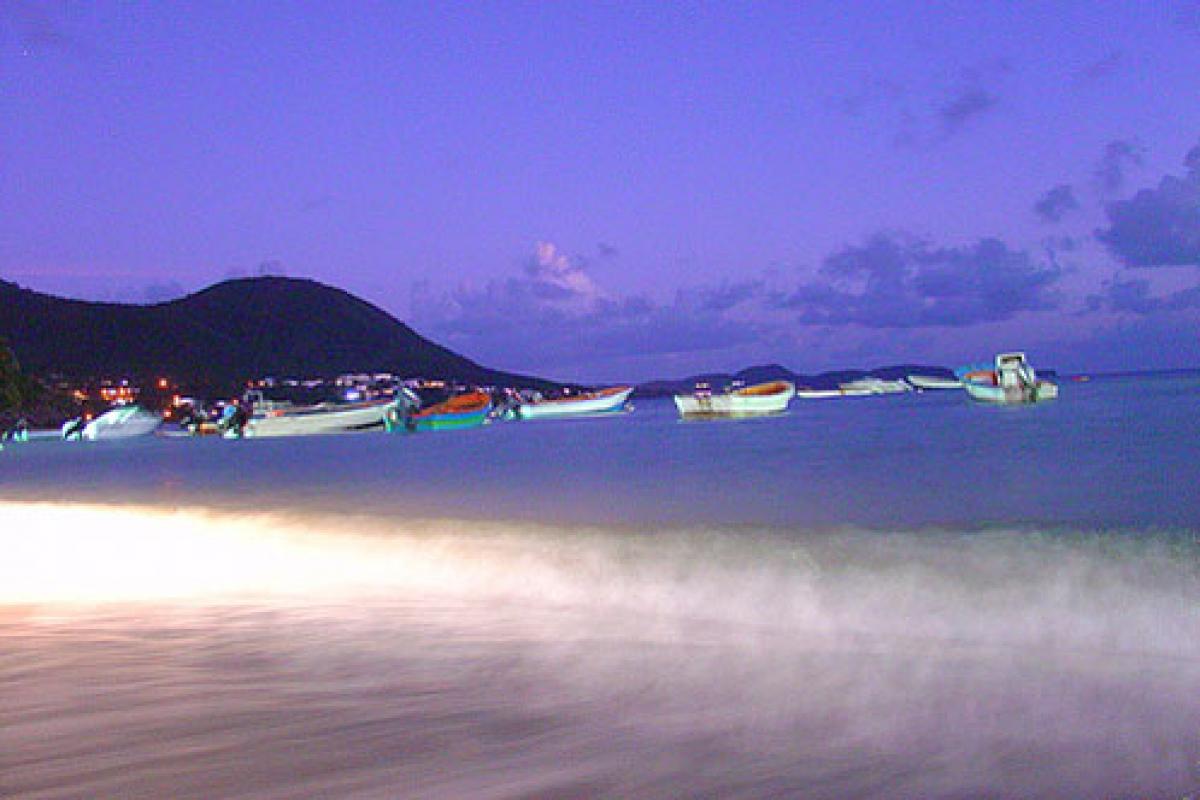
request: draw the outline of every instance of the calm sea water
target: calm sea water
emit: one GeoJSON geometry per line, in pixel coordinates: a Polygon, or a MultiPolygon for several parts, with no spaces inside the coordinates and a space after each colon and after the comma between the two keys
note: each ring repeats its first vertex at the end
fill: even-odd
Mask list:
{"type": "Polygon", "coordinates": [[[495,424],[475,431],[244,441],[154,439],[106,443],[34,442],[0,452],[0,797],[499,797],[1184,797],[1200,792],[1200,405],[1200,374],[1064,384],[1059,402],[1017,410],[971,406],[959,392],[795,402],[789,415],[756,421],[679,423],[669,402],[647,401],[621,418],[495,424]]]}

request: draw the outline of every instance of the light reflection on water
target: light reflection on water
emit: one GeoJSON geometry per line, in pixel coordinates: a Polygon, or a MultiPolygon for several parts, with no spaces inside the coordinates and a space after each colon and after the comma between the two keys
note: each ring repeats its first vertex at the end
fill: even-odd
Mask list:
{"type": "Polygon", "coordinates": [[[0,795],[8,797],[740,797],[1182,796],[1200,788],[1200,611],[1200,547],[1191,534],[1098,534],[1025,528],[967,534],[723,527],[629,528],[288,513],[235,513],[188,508],[4,503],[0,513],[0,795]]]}

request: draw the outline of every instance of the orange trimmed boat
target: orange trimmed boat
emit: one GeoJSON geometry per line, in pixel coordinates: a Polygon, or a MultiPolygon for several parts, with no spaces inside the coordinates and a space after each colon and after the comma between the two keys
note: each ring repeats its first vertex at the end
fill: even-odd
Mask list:
{"type": "Polygon", "coordinates": [[[486,392],[474,391],[455,396],[413,414],[409,417],[407,423],[409,428],[415,430],[440,430],[473,427],[483,425],[492,406],[491,396],[486,392]]]}
{"type": "Polygon", "coordinates": [[[681,417],[740,417],[783,413],[796,393],[795,385],[787,381],[772,381],[718,394],[700,392],[688,395],[676,395],[674,400],[681,417]]]}

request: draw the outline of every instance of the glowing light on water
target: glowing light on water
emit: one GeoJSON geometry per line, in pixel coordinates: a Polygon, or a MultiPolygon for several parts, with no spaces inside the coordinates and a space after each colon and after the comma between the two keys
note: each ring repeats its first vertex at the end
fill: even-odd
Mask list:
{"type": "Polygon", "coordinates": [[[768,636],[942,643],[946,647],[1082,648],[1107,653],[1158,653],[1196,660],[1200,649],[1191,633],[1200,625],[1200,607],[1191,601],[1200,585],[1199,549],[1191,539],[1141,542],[1128,536],[1046,536],[999,532],[991,535],[834,533],[808,534],[773,531],[684,530],[647,532],[387,517],[221,513],[201,510],[43,503],[0,503],[0,604],[98,604],[136,602],[315,604],[362,605],[450,601],[488,615],[501,603],[520,603],[539,612],[572,608],[598,625],[674,638],[768,636]]]}
{"type": "Polygon", "coordinates": [[[611,787],[611,797],[790,796],[800,787],[827,787],[804,796],[1183,796],[1197,783],[1200,610],[1194,602],[1200,578],[1195,540],[999,532],[989,535],[721,530],[639,531],[375,517],[220,513],[201,510],[44,503],[0,503],[0,685],[9,689],[0,708],[0,752],[16,766],[3,777],[14,796],[395,796],[397,786],[419,786],[428,797],[588,795],[587,786],[611,787]]]}
{"type": "Polygon", "coordinates": [[[0,505],[0,604],[43,603],[87,604],[163,600],[177,601],[258,596],[312,597],[335,592],[370,592],[384,587],[444,583],[450,575],[423,571],[419,558],[399,541],[384,543],[363,539],[316,538],[311,530],[279,517],[216,515],[200,511],[34,503],[0,505]]]}

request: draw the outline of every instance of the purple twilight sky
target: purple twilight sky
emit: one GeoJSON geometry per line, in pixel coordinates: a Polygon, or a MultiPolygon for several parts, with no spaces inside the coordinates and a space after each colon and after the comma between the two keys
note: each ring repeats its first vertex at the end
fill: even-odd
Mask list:
{"type": "Polygon", "coordinates": [[[909,360],[953,364],[1020,347],[1039,365],[1085,370],[1200,366],[1200,3],[817,2],[795,3],[54,3],[0,0],[0,279],[73,297],[149,302],[175,297],[233,275],[288,274],[338,285],[376,303],[431,337],[491,366],[580,380],[635,380],[776,361],[801,371],[909,360]]]}

